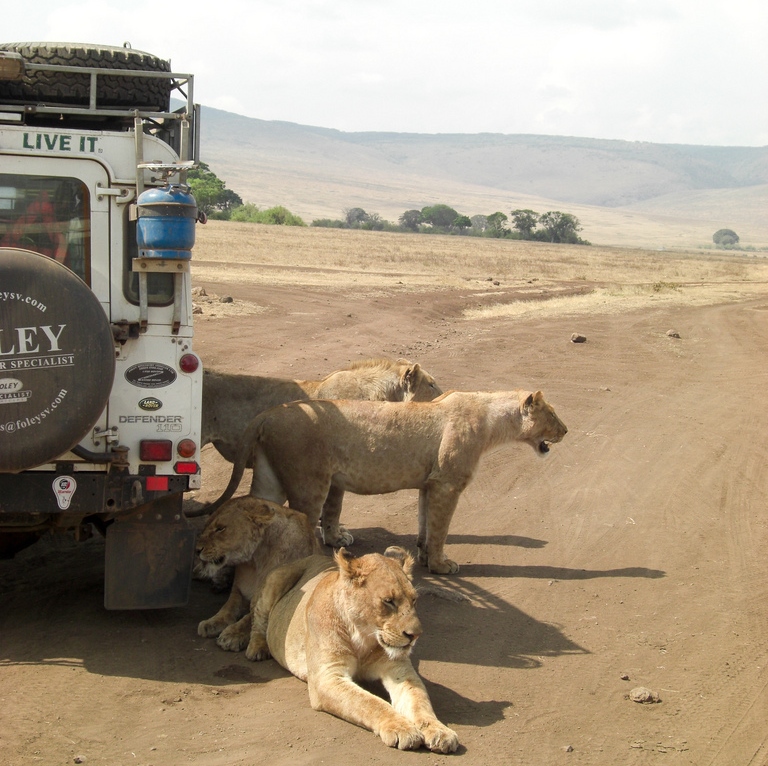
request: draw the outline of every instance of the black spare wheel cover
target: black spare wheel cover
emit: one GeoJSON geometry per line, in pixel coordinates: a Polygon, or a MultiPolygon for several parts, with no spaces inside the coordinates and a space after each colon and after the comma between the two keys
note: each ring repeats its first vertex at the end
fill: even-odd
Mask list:
{"type": "Polygon", "coordinates": [[[105,407],[111,391],[115,368],[114,342],[107,317],[97,297],[79,277],[60,263],[44,255],[19,249],[0,248],[0,472],[18,472],[50,461],[77,445],[92,429],[105,407]]]}

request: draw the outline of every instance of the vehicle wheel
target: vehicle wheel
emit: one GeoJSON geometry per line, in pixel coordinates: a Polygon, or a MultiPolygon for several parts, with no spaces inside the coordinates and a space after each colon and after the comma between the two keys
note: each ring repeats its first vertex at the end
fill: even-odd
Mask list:
{"type": "MultiPolygon", "coordinates": [[[[144,52],[122,47],[90,46],[52,42],[0,43],[0,50],[18,53],[29,63],[50,64],[69,66],[96,67],[102,69],[170,72],[170,62],[144,52]]],[[[29,69],[23,81],[0,81],[0,99],[27,102],[46,102],[49,106],[53,104],[89,106],[90,75],[29,69]]],[[[97,107],[134,107],[162,111],[169,111],[172,84],[170,78],[123,77],[98,75],[97,84],[97,107]]]]}
{"type": "Polygon", "coordinates": [[[26,250],[1,248],[2,280],[0,287],[0,472],[14,473],[49,462],[76,446],[91,430],[104,410],[111,392],[115,369],[115,347],[109,322],[99,299],[78,276],[52,258],[26,250]]]}

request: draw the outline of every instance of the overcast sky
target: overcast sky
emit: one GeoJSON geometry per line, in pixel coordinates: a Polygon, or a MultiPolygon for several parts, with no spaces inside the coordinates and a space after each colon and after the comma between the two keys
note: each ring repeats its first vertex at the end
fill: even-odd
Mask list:
{"type": "Polygon", "coordinates": [[[763,0],[362,0],[98,0],[83,2],[37,0],[4,4],[2,25],[5,42],[54,40],[131,46],[171,60],[174,71],[195,74],[195,100],[201,104],[267,120],[280,120],[350,131],[384,131],[430,133],[528,133],[690,144],[768,146],[768,3],[763,0]]]}

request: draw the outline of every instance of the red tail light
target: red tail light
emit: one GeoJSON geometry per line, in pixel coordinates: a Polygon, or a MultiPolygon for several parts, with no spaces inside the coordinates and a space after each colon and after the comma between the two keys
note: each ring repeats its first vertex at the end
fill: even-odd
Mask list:
{"type": "Polygon", "coordinates": [[[200,362],[199,358],[194,354],[189,353],[182,355],[179,361],[179,366],[182,371],[186,373],[193,373],[198,369],[200,362]]]}
{"type": "Polygon", "coordinates": [[[197,445],[192,439],[182,439],[177,445],[177,452],[180,457],[185,458],[189,458],[194,456],[197,450],[197,445]]]}
{"type": "Polygon", "coordinates": [[[140,440],[139,456],[141,461],[158,462],[167,462],[171,460],[173,456],[173,446],[171,440],[140,440]]]}
{"type": "Polygon", "coordinates": [[[174,471],[178,474],[196,474],[200,472],[200,466],[194,461],[177,461],[174,465],[174,471]]]}

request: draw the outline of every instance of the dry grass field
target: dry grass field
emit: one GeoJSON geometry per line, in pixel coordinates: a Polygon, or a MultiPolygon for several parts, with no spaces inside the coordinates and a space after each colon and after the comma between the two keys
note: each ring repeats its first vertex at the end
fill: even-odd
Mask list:
{"type": "Polygon", "coordinates": [[[649,304],[700,304],[731,300],[762,290],[768,280],[768,260],[758,255],[711,250],[660,251],[637,248],[579,246],[455,236],[408,234],[302,227],[279,227],[254,224],[211,221],[198,229],[193,271],[195,280],[248,284],[299,285],[333,287],[341,283],[363,294],[375,294],[378,289],[412,292],[482,287],[500,299],[479,311],[468,309],[467,317],[526,313],[534,310],[537,314],[609,312],[649,304]],[[514,297],[503,297],[510,288],[516,288],[514,297]]]}
{"type": "MultiPolygon", "coordinates": [[[[135,764],[139,766],[317,766],[358,761],[376,766],[617,766],[766,766],[768,762],[768,583],[765,552],[768,547],[768,259],[714,252],[555,246],[453,237],[417,236],[211,222],[199,228],[192,268],[197,314],[193,347],[208,368],[296,378],[318,377],[361,357],[407,357],[422,364],[445,390],[541,389],[570,430],[544,460],[526,446],[509,445],[488,453],[460,499],[445,550],[462,568],[457,575],[438,577],[417,566],[418,610],[425,629],[412,655],[440,719],[459,733],[460,750],[451,756],[390,750],[369,732],[310,708],[306,686],[270,661],[253,663],[196,634],[197,623],[216,613],[226,596],[195,580],[187,607],[159,611],[105,612],[103,605],[103,540],[31,546],[14,560],[0,562],[0,761],[9,766],[135,764]],[[657,704],[635,703],[630,693],[645,686],[657,704]]],[[[381,551],[393,544],[415,549],[418,499],[414,490],[385,496],[346,495],[341,521],[354,533],[353,554],[381,551]]],[[[203,487],[188,497],[187,508],[216,498],[229,479],[230,465],[209,445],[202,450],[203,487]]]]}

